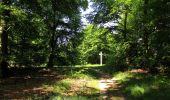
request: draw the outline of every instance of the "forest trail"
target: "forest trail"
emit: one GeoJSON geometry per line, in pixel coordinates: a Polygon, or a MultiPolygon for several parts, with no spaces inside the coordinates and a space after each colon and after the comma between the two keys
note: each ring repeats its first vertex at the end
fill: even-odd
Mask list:
{"type": "Polygon", "coordinates": [[[103,80],[99,80],[99,86],[101,93],[106,93],[109,88],[113,88],[117,87],[115,80],[111,79],[101,79],[103,80]]]}
{"type": "MultiPolygon", "coordinates": [[[[117,79],[113,77],[114,78],[109,77],[111,78],[108,77],[106,77],[104,78],[99,80],[99,83],[100,95],[102,95],[102,100],[126,100],[121,90],[120,89],[121,86],[118,82],[117,84],[117,79]]],[[[105,74],[105,76],[110,76],[106,74],[105,74]]]]}
{"type": "MultiPolygon", "coordinates": [[[[30,99],[41,96],[48,97],[50,98],[51,96],[49,94],[53,93],[55,89],[54,84],[55,86],[56,82],[64,82],[61,80],[68,80],[72,82],[71,88],[72,89],[68,90],[61,95],[66,96],[74,96],[75,93],[78,93],[78,95],[83,95],[92,96],[92,98],[96,98],[100,100],[125,100],[123,94],[120,89],[120,84],[117,83],[117,79],[112,77],[112,76],[100,69],[94,68],[90,68],[86,70],[86,71],[90,72],[83,75],[92,75],[92,76],[97,78],[93,79],[89,79],[91,78],[83,79],[69,78],[69,76],[66,76],[61,74],[60,75],[58,71],[46,70],[43,69],[38,71],[38,73],[33,73],[35,72],[30,73],[30,75],[25,75],[27,76],[22,75],[22,76],[11,77],[7,79],[0,82],[0,87],[1,89],[0,94],[0,99],[30,99]],[[89,89],[95,90],[93,89],[93,87],[98,87],[98,89],[94,94],[96,95],[91,95],[94,93],[89,89]],[[84,94],[79,94],[80,92],[80,91],[84,94]],[[79,89],[83,89],[82,91],[79,89]],[[97,82],[96,83],[96,84],[93,83],[97,82]],[[92,87],[91,84],[93,85],[93,86],[92,87]],[[49,85],[44,85],[47,84],[49,85]],[[92,94],[88,94],[91,93],[92,93],[92,94]],[[33,94],[33,98],[32,96],[33,94]]],[[[81,71],[84,69],[82,68],[82,69],[77,69],[80,70],[81,71]]],[[[68,71],[68,70],[69,69],[65,70],[68,71]]],[[[73,70],[78,70],[76,69],[73,70]]]]}

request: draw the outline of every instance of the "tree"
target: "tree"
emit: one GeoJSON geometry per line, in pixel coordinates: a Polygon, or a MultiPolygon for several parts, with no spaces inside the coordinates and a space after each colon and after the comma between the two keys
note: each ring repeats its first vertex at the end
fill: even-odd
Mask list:
{"type": "Polygon", "coordinates": [[[26,67],[43,66],[47,63],[47,66],[51,67],[55,64],[61,64],[60,60],[62,56],[61,53],[63,52],[68,56],[63,59],[68,59],[66,63],[70,64],[75,61],[68,57],[69,53],[71,55],[75,54],[76,50],[74,48],[79,44],[75,41],[77,41],[81,35],[81,30],[80,25],[81,27],[80,16],[80,10],[81,8],[85,9],[87,6],[87,1],[85,0],[78,0],[70,1],[66,0],[58,2],[57,0],[33,0],[32,2],[25,0],[17,1],[13,0],[15,1],[11,1],[11,6],[6,8],[11,10],[11,14],[9,20],[10,28],[7,30],[11,33],[9,34],[8,35],[9,39],[8,37],[9,46],[8,44],[9,54],[8,58],[9,62],[9,66],[12,67],[26,67]],[[58,60],[57,63],[53,63],[56,59],[58,60]],[[69,58],[70,60],[69,62],[68,60],[69,58]]]}
{"type": "MultiPolygon", "coordinates": [[[[134,0],[136,1],[128,0],[119,0],[115,1],[111,0],[107,0],[103,1],[99,0],[93,0],[94,2],[94,7],[96,12],[94,17],[91,17],[94,19],[94,23],[100,26],[104,26],[107,29],[111,30],[111,32],[116,33],[114,37],[118,44],[123,44],[121,43],[127,44],[127,46],[123,52],[126,52],[126,57],[124,58],[128,59],[123,61],[127,61],[129,65],[142,66],[140,67],[145,68],[150,69],[158,67],[158,63],[161,64],[160,62],[169,62],[167,56],[165,57],[163,53],[168,51],[167,48],[169,48],[168,42],[167,40],[169,36],[167,35],[169,32],[168,28],[169,26],[169,22],[168,18],[169,14],[166,12],[170,10],[168,6],[169,4],[167,0],[158,1],[156,0],[134,0]],[[166,61],[161,58],[166,58],[166,61]]],[[[125,59],[123,58],[118,58],[121,59],[125,59]]],[[[117,49],[113,49],[113,51],[115,50],[117,49]]],[[[168,65],[167,63],[166,66],[168,65]]]]}
{"type": "Polygon", "coordinates": [[[127,59],[125,60],[127,63],[131,62],[131,59],[132,57],[129,51],[132,51],[127,49],[130,49],[131,45],[136,44],[131,41],[134,41],[130,38],[132,38],[131,34],[133,29],[131,29],[132,25],[131,26],[131,21],[135,10],[137,9],[136,5],[138,5],[140,0],[135,1],[129,0],[120,0],[116,1],[108,0],[106,1],[94,0],[98,6],[97,7],[96,14],[94,18],[94,23],[102,25],[107,29],[108,29],[115,34],[115,33],[118,34],[114,36],[117,41],[121,44],[124,43],[126,46],[126,44],[130,45],[126,48],[126,56],[122,59],[127,59]],[[100,21],[100,20],[104,20],[105,21],[100,21]]]}
{"type": "MultiPolygon", "coordinates": [[[[99,62],[99,53],[102,51],[106,56],[109,52],[111,51],[109,51],[112,45],[111,45],[114,40],[113,41],[113,36],[107,29],[93,25],[91,24],[92,25],[88,25],[84,30],[84,39],[83,37],[82,42],[78,47],[78,49],[80,53],[80,60],[81,64],[88,64],[86,63],[98,64],[99,62]]],[[[108,58],[104,57],[106,61],[106,59],[108,58]]]]}
{"type": "MultiPolygon", "coordinates": [[[[3,29],[1,35],[1,44],[2,54],[1,67],[2,77],[5,78],[8,76],[8,60],[7,62],[8,56],[8,37],[9,31],[8,33],[9,24],[10,10],[6,9],[3,11],[3,15],[2,16],[4,17],[3,21],[4,19],[4,24],[3,29]]],[[[9,6],[10,5],[10,1],[6,0],[3,0],[2,3],[4,6],[9,6]]]]}
{"type": "MultiPolygon", "coordinates": [[[[74,1],[67,1],[58,2],[55,0],[51,0],[51,8],[52,22],[49,22],[48,25],[49,26],[51,30],[50,47],[50,51],[49,60],[47,66],[51,68],[52,67],[54,66],[54,61],[53,63],[55,56],[55,51],[60,49],[57,49],[63,46],[61,46],[63,42],[68,42],[69,38],[70,38],[76,34],[78,30],[79,32],[78,27],[80,27],[79,21],[80,23],[80,12],[79,7],[83,7],[86,8],[87,1],[86,0],[74,1]],[[67,3],[67,7],[65,7],[66,5],[67,3]]],[[[48,11],[50,10],[49,8],[48,11]]],[[[59,56],[58,54],[57,56],[59,56]]]]}
{"type": "Polygon", "coordinates": [[[169,64],[170,60],[169,55],[170,55],[168,51],[169,47],[170,47],[169,42],[170,24],[170,20],[168,16],[170,16],[169,12],[170,10],[169,5],[170,5],[168,1],[169,0],[164,0],[160,1],[152,0],[150,5],[152,10],[153,17],[152,21],[154,25],[153,32],[151,35],[151,47],[152,47],[154,51],[153,56],[154,54],[153,59],[155,60],[154,65],[155,66],[161,67],[161,66],[165,67],[169,67],[170,63],[169,64]]]}

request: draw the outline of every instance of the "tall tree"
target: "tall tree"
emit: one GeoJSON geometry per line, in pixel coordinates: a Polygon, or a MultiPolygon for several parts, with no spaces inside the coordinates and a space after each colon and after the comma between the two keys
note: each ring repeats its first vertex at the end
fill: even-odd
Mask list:
{"type": "MultiPolygon", "coordinates": [[[[9,24],[10,10],[6,9],[3,11],[3,15],[1,16],[3,16],[4,24],[1,36],[1,42],[2,56],[1,67],[2,77],[4,77],[4,78],[8,76],[8,60],[7,62],[8,56],[8,38],[9,30],[8,32],[9,24]]],[[[2,4],[6,6],[8,6],[12,3],[8,0],[2,0],[2,4]]]]}
{"type": "MultiPolygon", "coordinates": [[[[47,66],[49,67],[53,67],[54,65],[54,60],[56,53],[55,55],[56,50],[58,50],[57,48],[61,47],[60,44],[56,44],[59,42],[62,42],[64,38],[64,40],[66,40],[70,38],[75,34],[78,33],[75,31],[79,31],[78,28],[79,27],[80,27],[78,23],[80,23],[80,7],[86,8],[87,1],[85,0],[73,1],[69,1],[65,0],[60,2],[57,2],[57,0],[51,0],[52,22],[50,22],[48,26],[50,26],[51,31],[50,46],[50,51],[49,60],[47,66]],[[67,8],[66,6],[67,3],[67,8]],[[73,24],[74,22],[74,26],[73,24]]],[[[69,41],[64,41],[67,42],[69,41]]]]}
{"type": "Polygon", "coordinates": [[[74,52],[74,50],[69,48],[74,48],[76,43],[75,40],[78,40],[77,35],[78,37],[81,30],[80,25],[81,27],[80,18],[80,10],[81,8],[85,9],[87,5],[87,1],[85,0],[80,0],[70,1],[66,0],[58,2],[57,0],[33,0],[32,2],[25,0],[19,0],[17,1],[12,1],[12,15],[10,20],[10,24],[11,26],[9,31],[14,33],[13,34],[9,34],[9,39],[10,45],[9,43],[10,55],[10,66],[17,66],[21,67],[38,66],[45,65],[46,62],[48,67],[50,67],[54,65],[53,61],[57,59],[59,61],[55,61],[60,63],[58,57],[61,56],[60,53],[61,52],[67,53],[67,49],[71,50],[71,52],[74,52]],[[48,57],[48,62],[47,60],[48,57]]]}
{"type": "Polygon", "coordinates": [[[144,54],[144,65],[147,69],[149,67],[148,63],[149,53],[148,55],[149,49],[149,43],[148,45],[149,41],[149,30],[147,25],[149,24],[147,23],[148,19],[147,16],[148,18],[148,8],[149,10],[148,5],[149,0],[144,0],[143,9],[143,24],[142,24],[144,28],[143,29],[143,33],[144,31],[143,36],[143,40],[145,49],[144,54]]]}
{"type": "Polygon", "coordinates": [[[170,41],[169,33],[170,35],[170,16],[169,18],[170,14],[169,12],[170,10],[170,2],[167,0],[163,0],[159,1],[155,0],[150,0],[152,1],[151,4],[152,11],[153,16],[152,19],[153,17],[153,22],[154,26],[153,31],[151,35],[152,36],[151,41],[151,45],[152,43],[151,47],[154,48],[154,54],[152,55],[155,55],[155,64],[157,64],[153,66],[157,66],[161,67],[159,66],[169,67],[170,63],[169,55],[170,55],[169,51],[170,46],[169,43],[170,45],[169,39],[170,41]]]}

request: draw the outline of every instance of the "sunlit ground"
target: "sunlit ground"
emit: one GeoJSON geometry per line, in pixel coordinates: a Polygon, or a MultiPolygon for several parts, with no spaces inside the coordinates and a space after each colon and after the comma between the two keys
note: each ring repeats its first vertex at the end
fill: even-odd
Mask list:
{"type": "Polygon", "coordinates": [[[170,78],[166,75],[152,75],[148,73],[141,73],[134,71],[119,72],[115,72],[107,67],[99,66],[101,67],[87,67],[81,68],[77,67],[73,68],[56,68],[49,70],[44,69],[40,70],[36,73],[30,73],[30,75],[27,75],[11,77],[8,79],[0,81],[0,100],[7,99],[25,99],[36,100],[34,99],[41,100],[68,100],[169,100],[170,96],[169,97],[170,89],[170,78]]]}

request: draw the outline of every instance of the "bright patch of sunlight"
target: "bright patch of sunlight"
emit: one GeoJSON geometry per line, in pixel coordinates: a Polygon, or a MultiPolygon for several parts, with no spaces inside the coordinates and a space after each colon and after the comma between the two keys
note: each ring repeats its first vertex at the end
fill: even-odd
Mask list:
{"type": "Polygon", "coordinates": [[[2,27],[0,25],[0,34],[2,31],[2,27]]]}
{"type": "Polygon", "coordinates": [[[100,80],[99,83],[99,89],[102,91],[106,90],[113,84],[113,80],[100,80]]]}
{"type": "Polygon", "coordinates": [[[120,73],[114,74],[114,76],[115,78],[120,81],[127,81],[128,79],[129,78],[134,76],[134,74],[126,72],[118,72],[120,73]]]}
{"type": "Polygon", "coordinates": [[[53,100],[89,100],[85,97],[79,96],[70,96],[66,97],[62,96],[56,96],[51,99],[53,100]]]}
{"type": "Polygon", "coordinates": [[[88,82],[87,86],[93,88],[94,88],[98,90],[100,89],[98,80],[95,80],[88,82]]]}
{"type": "Polygon", "coordinates": [[[108,88],[107,84],[100,82],[99,87],[101,91],[103,91],[107,88],[108,88]]]}
{"type": "Polygon", "coordinates": [[[88,64],[84,65],[75,65],[75,67],[98,67],[105,66],[105,64],[102,65],[98,64],[88,64]]]}

